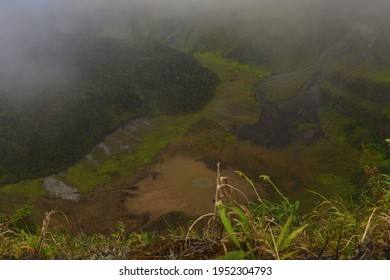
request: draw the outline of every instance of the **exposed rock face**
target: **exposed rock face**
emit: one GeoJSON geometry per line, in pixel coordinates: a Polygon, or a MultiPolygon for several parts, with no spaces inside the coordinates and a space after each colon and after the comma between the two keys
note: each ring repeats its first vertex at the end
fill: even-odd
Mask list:
{"type": "Polygon", "coordinates": [[[324,75],[322,70],[308,77],[306,83],[302,87],[295,91],[294,95],[290,98],[284,100],[280,100],[276,102],[279,107],[290,120],[292,124],[314,123],[318,123],[318,110],[321,106],[320,89],[320,85],[323,80],[324,75]]]}
{"type": "Polygon", "coordinates": [[[318,111],[322,104],[320,94],[320,85],[324,77],[324,71],[312,66],[303,70],[274,76],[261,83],[256,93],[256,99],[261,105],[260,121],[256,124],[242,127],[239,133],[240,138],[244,140],[252,140],[254,144],[259,144],[266,147],[282,147],[290,144],[292,138],[297,138],[308,144],[324,136],[319,124],[318,111]]]}
{"type": "Polygon", "coordinates": [[[42,186],[46,189],[50,196],[68,201],[74,202],[78,202],[82,199],[77,189],[67,185],[63,182],[53,176],[50,176],[45,178],[42,186]]]}
{"type": "Polygon", "coordinates": [[[269,148],[272,147],[281,147],[290,144],[290,138],[288,122],[287,123],[286,119],[283,114],[275,104],[265,100],[262,101],[262,106],[260,119],[258,123],[254,125],[249,125],[242,127],[239,133],[239,138],[243,140],[252,140],[255,144],[259,144],[269,148]]]}

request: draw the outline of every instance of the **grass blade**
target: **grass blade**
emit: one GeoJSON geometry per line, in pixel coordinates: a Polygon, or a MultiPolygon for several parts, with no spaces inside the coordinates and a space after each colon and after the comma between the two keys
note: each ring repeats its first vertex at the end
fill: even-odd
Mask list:
{"type": "Polygon", "coordinates": [[[235,233],[228,215],[227,212],[227,208],[225,207],[221,207],[219,212],[221,221],[223,225],[229,236],[229,237],[239,250],[242,251],[241,245],[240,244],[235,233]]]}
{"type": "Polygon", "coordinates": [[[289,230],[291,226],[293,218],[293,215],[290,215],[290,216],[283,227],[281,231],[279,236],[276,241],[276,245],[279,251],[286,246],[283,245],[288,235],[289,230]]]}
{"type": "Polygon", "coordinates": [[[305,224],[305,225],[293,231],[285,240],[283,244],[285,246],[282,248],[279,249],[282,250],[288,247],[293,240],[310,224],[305,224]]]}

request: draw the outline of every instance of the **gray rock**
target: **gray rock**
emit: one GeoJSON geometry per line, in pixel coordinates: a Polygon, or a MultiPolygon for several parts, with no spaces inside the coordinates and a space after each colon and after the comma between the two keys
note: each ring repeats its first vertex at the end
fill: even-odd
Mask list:
{"type": "Polygon", "coordinates": [[[55,177],[54,176],[50,176],[45,178],[42,186],[43,186],[51,197],[59,198],[65,200],[65,201],[78,202],[82,199],[78,191],[74,188],[66,184],[55,177]]]}

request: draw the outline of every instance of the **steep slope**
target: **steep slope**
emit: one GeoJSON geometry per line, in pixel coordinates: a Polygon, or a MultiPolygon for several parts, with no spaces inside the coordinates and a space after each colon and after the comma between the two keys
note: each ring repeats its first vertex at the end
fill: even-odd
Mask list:
{"type": "Polygon", "coordinates": [[[50,44],[35,45],[26,55],[30,58],[14,72],[8,67],[0,66],[1,79],[0,98],[0,132],[0,184],[7,182],[53,173],[75,162],[108,133],[113,131],[121,122],[140,115],[169,114],[181,114],[197,111],[212,97],[218,80],[211,72],[201,66],[191,57],[152,41],[140,39],[132,41],[128,41],[99,37],[89,37],[74,35],[54,34],[50,44]]]}

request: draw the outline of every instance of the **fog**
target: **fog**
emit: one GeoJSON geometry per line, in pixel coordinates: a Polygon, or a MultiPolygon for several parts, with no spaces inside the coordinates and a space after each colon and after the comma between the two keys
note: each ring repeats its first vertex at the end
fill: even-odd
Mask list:
{"type": "MultiPolygon", "coordinates": [[[[170,32],[168,21],[176,22],[175,29],[184,28],[188,31],[202,25],[213,29],[216,21],[220,25],[233,19],[246,22],[243,28],[248,28],[248,24],[262,25],[271,19],[273,26],[278,21],[282,27],[300,22],[311,25],[315,20],[321,25],[329,25],[331,29],[337,29],[340,24],[351,25],[357,22],[367,23],[372,29],[374,25],[376,30],[383,25],[387,17],[390,5],[390,1],[384,0],[251,0],[110,0],[1,0],[0,5],[0,78],[3,87],[20,82],[22,77],[34,72],[41,73],[38,78],[32,79],[32,83],[46,83],[53,80],[53,75],[63,76],[70,71],[63,71],[64,66],[59,61],[53,62],[48,61],[39,66],[34,59],[34,49],[52,44],[52,35],[58,32],[65,33],[81,33],[91,36],[107,36],[131,39],[136,34],[141,34],[145,36],[155,36],[155,30],[164,26],[165,30],[159,34],[158,39],[170,32]]],[[[287,28],[279,28],[281,32],[287,32],[287,28]]],[[[70,67],[71,62],[67,61],[66,67],[70,67]]]]}
{"type": "Polygon", "coordinates": [[[60,67],[49,61],[43,65],[38,65],[34,55],[34,51],[50,43],[50,32],[48,32],[49,23],[44,20],[44,13],[43,9],[45,1],[41,0],[22,0],[20,1],[1,1],[0,6],[0,79],[2,87],[11,91],[22,84],[27,83],[23,86],[40,86],[46,83],[50,78],[60,67]],[[32,76],[36,74],[35,78],[27,78],[32,76]]]}

